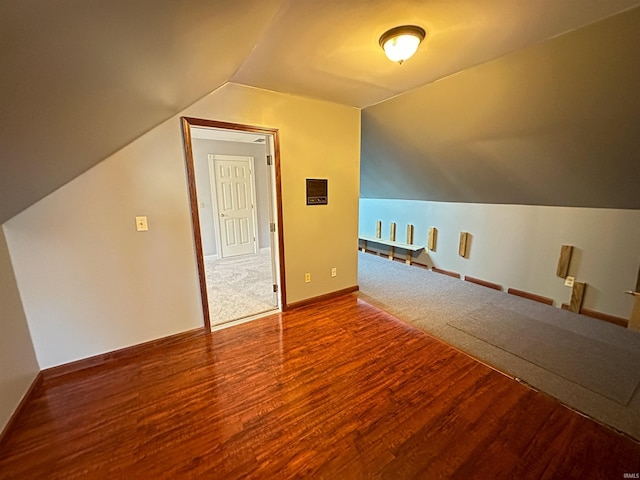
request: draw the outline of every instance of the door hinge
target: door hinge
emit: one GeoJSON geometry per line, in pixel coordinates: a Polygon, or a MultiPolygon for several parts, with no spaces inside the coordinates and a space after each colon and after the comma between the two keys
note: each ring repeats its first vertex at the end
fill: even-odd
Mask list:
{"type": "Polygon", "coordinates": [[[278,292],[278,286],[277,284],[273,284],[273,292],[276,293],[278,292]]]}
{"type": "Polygon", "coordinates": [[[276,232],[276,227],[275,223],[270,223],[270,232],[276,233],[274,232],[276,232]]]}
{"type": "Polygon", "coordinates": [[[273,155],[267,155],[267,165],[270,166],[271,166],[273,161],[272,156],[273,155]]]}

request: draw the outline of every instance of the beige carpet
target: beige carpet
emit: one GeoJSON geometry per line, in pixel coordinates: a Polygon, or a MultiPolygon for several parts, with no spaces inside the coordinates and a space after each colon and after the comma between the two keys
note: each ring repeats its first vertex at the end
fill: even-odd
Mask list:
{"type": "Polygon", "coordinates": [[[276,309],[277,303],[273,290],[273,286],[270,251],[254,255],[245,255],[219,259],[212,257],[204,257],[210,317],[212,326],[218,325],[276,309]]]}

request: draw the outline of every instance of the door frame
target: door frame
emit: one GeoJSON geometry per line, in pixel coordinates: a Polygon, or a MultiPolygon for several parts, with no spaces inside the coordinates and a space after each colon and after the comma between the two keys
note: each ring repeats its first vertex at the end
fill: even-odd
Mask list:
{"type": "Polygon", "coordinates": [[[209,172],[209,180],[212,197],[212,207],[214,214],[214,227],[216,230],[216,246],[218,254],[218,258],[224,258],[222,254],[222,228],[219,217],[219,208],[217,192],[217,187],[215,165],[215,160],[224,160],[220,157],[238,157],[244,159],[248,159],[250,170],[252,192],[251,193],[253,234],[254,238],[253,242],[254,250],[254,254],[258,253],[259,249],[257,237],[258,233],[257,207],[255,175],[255,158],[250,156],[221,154],[210,153],[207,157],[209,172]]]}
{"type": "MultiPolygon", "coordinates": [[[[274,179],[276,211],[274,220],[278,238],[277,245],[279,266],[278,270],[280,305],[283,309],[287,305],[286,298],[285,265],[284,244],[280,153],[279,140],[279,134],[277,129],[268,128],[218,121],[189,117],[181,117],[182,131],[188,186],[194,244],[199,281],[204,323],[204,327],[207,332],[211,332],[211,327],[202,242],[196,186],[191,127],[198,127],[223,129],[271,136],[273,140],[272,165],[274,169],[274,179]]],[[[271,249],[277,246],[272,244],[271,249]]]]}

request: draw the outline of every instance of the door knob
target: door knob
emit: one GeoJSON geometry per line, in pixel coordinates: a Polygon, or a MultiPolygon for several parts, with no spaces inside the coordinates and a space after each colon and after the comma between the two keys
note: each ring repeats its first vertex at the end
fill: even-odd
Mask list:
{"type": "Polygon", "coordinates": [[[221,214],[221,217],[225,217],[225,215],[223,214],[221,214]]]}

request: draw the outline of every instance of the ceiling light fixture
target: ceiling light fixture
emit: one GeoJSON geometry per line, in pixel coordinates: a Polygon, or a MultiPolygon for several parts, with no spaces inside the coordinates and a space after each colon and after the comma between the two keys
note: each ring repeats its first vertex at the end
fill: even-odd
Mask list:
{"type": "Polygon", "coordinates": [[[418,47],[426,35],[425,30],[419,26],[411,25],[406,25],[393,28],[384,33],[380,38],[379,44],[384,50],[386,55],[390,60],[401,64],[415,53],[418,47]]]}

